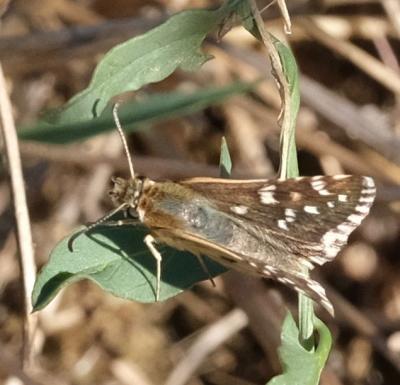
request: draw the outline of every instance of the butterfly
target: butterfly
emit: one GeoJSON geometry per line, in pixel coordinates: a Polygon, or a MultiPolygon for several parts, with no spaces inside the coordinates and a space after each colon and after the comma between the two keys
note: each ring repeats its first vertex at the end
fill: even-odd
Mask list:
{"type": "Polygon", "coordinates": [[[375,198],[376,190],[374,180],[367,176],[342,175],[302,177],[283,180],[266,179],[237,180],[201,177],[177,181],[155,181],[135,174],[125,138],[115,108],[114,118],[123,142],[129,165],[130,178],[113,178],[114,185],[110,192],[111,199],[116,209],[88,227],[87,231],[100,224],[109,224],[111,216],[123,210],[127,217],[111,225],[128,225],[142,224],[151,232],[143,239],[157,263],[156,299],[159,299],[162,255],[157,248],[157,244],[165,244],[174,248],[191,252],[197,257],[204,268],[203,256],[207,256],[228,267],[249,274],[274,279],[310,297],[333,314],[333,308],[322,286],[305,272],[334,258],[347,242],[349,235],[358,227],[369,212],[375,198]]]}

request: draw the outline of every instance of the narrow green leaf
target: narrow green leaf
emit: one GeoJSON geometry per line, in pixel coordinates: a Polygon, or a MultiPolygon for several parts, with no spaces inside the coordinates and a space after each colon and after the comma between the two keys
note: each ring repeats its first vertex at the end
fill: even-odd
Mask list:
{"type": "Polygon", "coordinates": [[[281,340],[282,344],[279,349],[279,353],[283,368],[283,374],[276,376],[268,382],[268,385],[317,385],[319,382],[320,375],[328,357],[332,342],[331,336],[329,330],[320,320],[316,319],[315,325],[319,338],[318,347],[314,350],[310,351],[304,348],[298,339],[299,331],[289,311],[283,325],[281,340]]]}
{"type": "Polygon", "coordinates": [[[227,0],[226,5],[226,9],[227,11],[224,17],[219,26],[218,36],[220,38],[226,34],[230,29],[239,24],[239,21],[247,29],[251,30],[252,24],[253,24],[251,10],[247,1],[239,0],[227,0]]]}
{"type": "MultiPolygon", "coordinates": [[[[37,277],[32,295],[34,310],[39,310],[48,304],[62,288],[74,282],[84,279],[90,279],[106,291],[116,296],[141,302],[154,302],[155,298],[156,276],[155,277],[156,265],[155,260],[143,242],[146,231],[131,227],[123,227],[103,228],[99,227],[88,235],[84,234],[75,240],[73,253],[69,250],[67,244],[70,237],[63,239],[53,250],[49,260],[37,277]]],[[[163,256],[160,300],[164,300],[174,296],[198,282],[210,278],[203,270],[196,257],[189,253],[162,246],[158,248],[163,256]]],[[[225,271],[223,267],[206,258],[206,265],[212,277],[216,276],[225,271]]]]}
{"type": "Polygon", "coordinates": [[[286,105],[287,103],[291,108],[286,109],[288,116],[283,116],[282,122],[281,143],[281,177],[288,178],[298,177],[299,173],[295,137],[296,122],[300,104],[300,97],[298,73],[298,69],[296,61],[290,48],[271,35],[273,39],[275,47],[280,57],[282,68],[286,78],[289,87],[290,95],[289,99],[282,102],[286,105]]]}
{"type": "Polygon", "coordinates": [[[216,28],[227,12],[227,7],[223,6],[215,10],[189,10],[175,15],[161,25],[140,36],[136,37],[116,46],[108,52],[97,66],[89,86],[70,100],[66,106],[48,116],[49,121],[58,124],[89,120],[100,115],[110,99],[114,96],[123,92],[137,90],[146,84],[157,82],[167,77],[178,68],[188,71],[197,70],[210,56],[202,52],[200,48],[207,34],[216,28]]]}
{"type": "Polygon", "coordinates": [[[222,137],[221,145],[220,158],[220,166],[219,164],[220,170],[220,176],[223,178],[229,178],[231,174],[232,168],[232,163],[227,143],[225,137],[222,137]]]}
{"type": "MultiPolygon", "coordinates": [[[[246,92],[252,89],[256,83],[241,83],[237,82],[224,87],[213,87],[202,89],[192,93],[174,92],[152,95],[143,100],[139,101],[129,102],[122,104],[119,110],[119,116],[125,130],[128,132],[136,130],[147,123],[158,121],[163,119],[176,117],[186,115],[200,110],[223,101],[230,96],[246,92]]],[[[24,128],[19,130],[19,138],[23,140],[31,140],[57,144],[63,144],[78,140],[82,140],[95,135],[111,130],[115,130],[115,125],[110,107],[104,111],[100,117],[83,122],[71,123],[62,123],[52,124],[46,121],[42,121],[32,127],[24,128]]]]}

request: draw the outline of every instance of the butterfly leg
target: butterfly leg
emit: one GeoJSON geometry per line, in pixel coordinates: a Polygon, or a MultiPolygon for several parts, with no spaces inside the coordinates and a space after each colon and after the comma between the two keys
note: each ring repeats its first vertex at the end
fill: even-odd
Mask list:
{"type": "Polygon", "coordinates": [[[156,260],[157,265],[156,272],[157,279],[156,286],[156,300],[158,303],[159,299],[160,292],[161,270],[161,266],[162,256],[155,246],[156,241],[152,235],[149,234],[144,237],[144,242],[156,260]]]}
{"type": "Polygon", "coordinates": [[[211,283],[213,287],[217,287],[216,286],[215,282],[208,269],[205,263],[204,258],[200,255],[195,254],[198,260],[198,261],[201,266],[203,270],[208,276],[208,278],[211,283]]]}

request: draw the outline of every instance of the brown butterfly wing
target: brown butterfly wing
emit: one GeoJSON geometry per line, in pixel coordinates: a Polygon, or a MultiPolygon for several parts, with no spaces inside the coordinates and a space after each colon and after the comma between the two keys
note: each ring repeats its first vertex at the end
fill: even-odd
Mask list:
{"type": "Polygon", "coordinates": [[[276,246],[284,252],[299,256],[313,263],[322,264],[334,258],[347,241],[350,234],[361,222],[368,213],[375,197],[376,189],[371,177],[340,175],[338,176],[327,176],[305,177],[283,180],[259,180],[247,181],[206,178],[196,178],[180,182],[208,199],[219,210],[228,214],[248,227],[250,231],[256,231],[265,235],[270,239],[274,238],[276,246]]]}
{"type": "Polygon", "coordinates": [[[330,314],[334,315],[333,306],[326,296],[325,290],[319,283],[308,276],[304,275],[301,271],[293,268],[289,270],[286,268],[275,267],[265,263],[248,255],[234,252],[218,244],[202,238],[194,234],[179,230],[167,229],[158,229],[152,233],[158,240],[173,247],[189,251],[196,255],[205,255],[230,268],[253,275],[274,279],[278,281],[300,293],[305,294],[312,299],[323,306],[330,314]]]}

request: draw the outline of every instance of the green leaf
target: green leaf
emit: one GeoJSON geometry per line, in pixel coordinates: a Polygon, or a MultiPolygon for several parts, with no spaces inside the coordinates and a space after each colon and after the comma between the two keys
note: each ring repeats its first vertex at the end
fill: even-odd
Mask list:
{"type": "Polygon", "coordinates": [[[221,21],[219,26],[218,37],[220,40],[230,29],[239,24],[239,22],[248,29],[253,25],[252,18],[251,9],[247,1],[239,0],[227,0],[226,5],[227,12],[224,17],[221,21]]]}
{"type": "Polygon", "coordinates": [[[210,56],[202,52],[200,48],[207,34],[216,28],[229,11],[225,5],[215,10],[189,10],[172,16],[168,21],[144,34],[116,46],[108,52],[97,66],[89,86],[83,91],[72,98],[65,107],[49,115],[48,120],[53,123],[62,124],[88,120],[99,116],[102,112],[111,98],[126,91],[134,91],[140,89],[143,85],[160,81],[168,76],[178,68],[188,71],[196,71],[210,56]]]}
{"type": "MultiPolygon", "coordinates": [[[[35,311],[41,309],[49,303],[62,288],[74,282],[84,279],[90,279],[106,291],[119,297],[142,302],[155,302],[156,275],[156,261],[143,242],[146,231],[131,227],[112,227],[102,228],[98,227],[89,234],[84,234],[76,238],[73,253],[69,250],[67,245],[70,237],[63,239],[53,250],[48,262],[37,276],[32,295],[32,300],[35,311]]],[[[163,257],[161,268],[161,285],[160,300],[164,300],[174,296],[198,282],[209,278],[207,274],[202,268],[195,256],[186,252],[182,252],[163,246],[157,246],[163,257]]],[[[223,267],[205,257],[206,264],[211,276],[219,275],[225,271],[223,267]]]]}
{"type": "Polygon", "coordinates": [[[332,342],[331,335],[328,328],[318,319],[315,320],[315,327],[318,334],[319,340],[317,348],[311,351],[306,350],[301,344],[298,339],[299,331],[291,314],[288,312],[284,322],[281,336],[282,344],[279,349],[279,353],[282,365],[284,369],[282,374],[275,377],[268,382],[268,385],[317,385],[319,382],[320,375],[328,357],[332,342]]]}
{"type": "Polygon", "coordinates": [[[220,171],[220,176],[223,178],[229,178],[231,174],[232,168],[232,163],[227,143],[225,137],[222,137],[221,145],[220,158],[220,165],[219,163],[220,171]]]}
{"type": "MultiPolygon", "coordinates": [[[[53,250],[47,263],[37,277],[32,295],[32,301],[35,311],[42,309],[52,300],[61,289],[74,282],[84,279],[88,279],[93,281],[106,291],[116,296],[141,302],[155,302],[156,274],[156,266],[155,259],[143,242],[147,231],[134,227],[98,227],[87,234],[83,234],[76,238],[73,244],[73,252],[68,249],[68,242],[74,235],[69,236],[62,240],[53,250]]],[[[165,300],[174,296],[198,282],[210,277],[202,268],[196,257],[189,253],[180,251],[164,246],[157,246],[163,257],[161,268],[160,300],[165,300]]],[[[225,139],[222,139],[220,165],[229,175],[232,166],[228,148],[225,139]]],[[[214,277],[225,272],[226,268],[205,257],[205,262],[210,276],[214,277]]]]}
{"type": "MultiPolygon", "coordinates": [[[[148,123],[189,114],[203,109],[207,107],[221,102],[230,96],[246,92],[252,89],[256,83],[242,83],[238,82],[222,87],[212,87],[199,90],[190,94],[182,92],[174,92],[152,95],[141,101],[129,102],[122,104],[119,109],[119,117],[123,125],[125,131],[130,132],[138,129],[148,123]]],[[[32,127],[20,129],[18,133],[20,139],[25,140],[31,140],[57,144],[63,144],[87,138],[108,131],[115,130],[115,124],[110,107],[100,117],[83,122],[51,124],[45,121],[42,121],[32,127]]]]}
{"type": "MultiPolygon", "coordinates": [[[[35,130],[23,130],[20,137],[59,143],[63,143],[96,134],[114,126],[109,112],[89,123],[83,122],[100,115],[112,96],[127,90],[135,90],[148,83],[158,81],[166,77],[178,67],[187,70],[197,69],[208,57],[200,51],[200,46],[207,33],[215,27],[231,9],[226,3],[216,11],[187,11],[173,17],[161,26],[144,35],[131,40],[116,47],[108,53],[98,66],[89,87],[75,97],[61,110],[49,116],[53,125],[41,123],[35,130]]],[[[145,231],[136,228],[110,227],[99,228],[76,238],[73,253],[68,248],[69,236],[61,241],[52,252],[49,261],[37,277],[32,295],[34,309],[39,310],[51,301],[60,289],[73,282],[83,279],[90,279],[107,291],[120,297],[143,302],[151,302],[155,301],[156,269],[154,258],[143,243],[145,231]]],[[[209,277],[194,255],[160,246],[160,251],[163,255],[160,300],[169,298],[198,282],[209,277]]],[[[194,110],[209,103],[215,96],[219,100],[224,92],[229,95],[233,89],[228,87],[207,95],[206,102],[197,95],[192,99],[186,95],[173,98],[169,95],[161,100],[153,100],[145,105],[135,104],[136,111],[132,112],[132,107],[126,106],[120,109],[120,120],[124,123],[136,124],[162,117],[194,110]]],[[[206,260],[207,269],[212,277],[227,270],[213,261],[206,260]]],[[[238,85],[234,91],[248,89],[248,85],[238,85]]]]}
{"type": "Polygon", "coordinates": [[[249,1],[245,0],[247,1],[241,1],[240,4],[236,5],[236,12],[238,17],[240,18],[242,26],[250,33],[255,37],[260,40],[261,40],[261,38],[255,22],[252,13],[251,5],[250,5],[249,1]]]}

